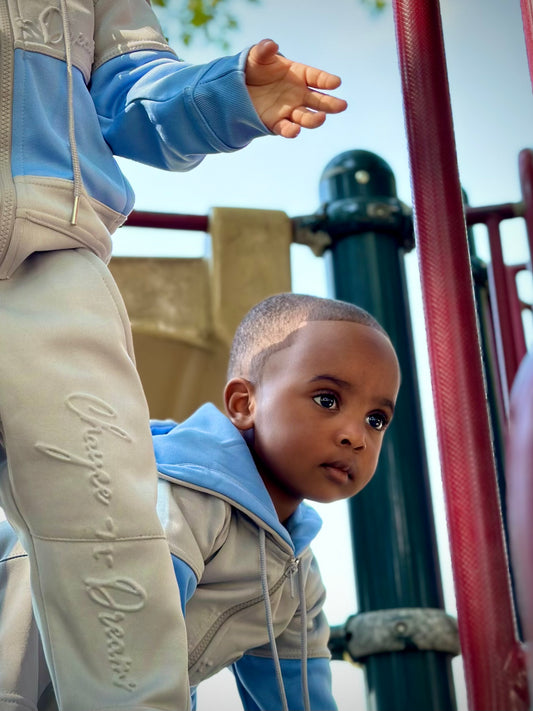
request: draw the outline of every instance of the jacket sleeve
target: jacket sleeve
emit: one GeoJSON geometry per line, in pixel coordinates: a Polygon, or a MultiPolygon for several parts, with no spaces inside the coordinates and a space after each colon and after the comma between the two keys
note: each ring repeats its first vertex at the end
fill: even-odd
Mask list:
{"type": "Polygon", "coordinates": [[[255,111],[244,82],[244,67],[246,51],[234,57],[221,58],[205,65],[192,65],[181,62],[169,52],[138,51],[114,58],[95,71],[91,85],[91,93],[98,115],[103,136],[115,154],[167,170],[182,171],[195,167],[207,154],[236,151],[244,147],[254,138],[271,133],[261,121],[255,111]]]}
{"type": "Polygon", "coordinates": [[[163,526],[170,550],[179,586],[184,599],[183,604],[191,597],[204,571],[205,563],[218,549],[226,538],[230,522],[230,506],[216,497],[168,481],[161,478],[158,483],[158,494],[157,509],[159,518],[163,526]]]}
{"type": "Polygon", "coordinates": [[[42,692],[50,682],[38,631],[33,614],[30,585],[30,568],[28,558],[14,531],[7,522],[0,522],[0,709],[10,709],[10,711],[28,711],[37,709],[37,704],[42,692]]]}
{"type": "Polygon", "coordinates": [[[97,5],[97,27],[101,28],[96,36],[95,65],[90,84],[90,89],[105,139],[115,154],[160,168],[177,171],[187,170],[198,164],[206,154],[238,150],[248,144],[253,138],[271,133],[257,115],[246,88],[244,72],[248,50],[232,57],[224,57],[202,65],[190,65],[179,60],[161,35],[157,20],[144,0],[130,0],[129,4],[118,0],[101,0],[97,5]],[[135,6],[135,12],[120,13],[119,8],[124,5],[135,6]],[[118,34],[105,29],[118,26],[122,30],[118,34]]]}
{"type": "MultiPolygon", "coordinates": [[[[316,561],[309,549],[300,562],[300,574],[305,575],[305,589],[307,632],[307,680],[310,702],[312,711],[336,711],[337,707],[332,694],[330,663],[330,653],[328,647],[330,629],[323,610],[325,592],[316,561]]],[[[233,665],[233,671],[241,698],[246,711],[267,711],[273,708],[280,708],[280,700],[274,667],[269,644],[251,650],[233,665]]],[[[302,689],[301,638],[302,616],[298,611],[287,627],[276,639],[285,692],[290,711],[299,711],[304,709],[302,689]]]]}
{"type": "MultiPolygon", "coordinates": [[[[232,667],[240,697],[245,711],[268,711],[281,708],[272,659],[250,655],[245,655],[237,662],[232,667]]],[[[331,690],[331,673],[329,660],[324,658],[314,658],[307,661],[307,672],[310,703],[312,711],[337,711],[337,706],[333,698],[331,690]]],[[[301,686],[302,679],[300,661],[292,659],[280,659],[280,663],[288,706],[291,711],[303,711],[304,707],[301,686]]]]}

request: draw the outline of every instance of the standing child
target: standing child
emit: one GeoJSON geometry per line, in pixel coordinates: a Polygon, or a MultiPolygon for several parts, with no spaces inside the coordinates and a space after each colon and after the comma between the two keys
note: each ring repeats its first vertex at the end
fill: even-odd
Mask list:
{"type": "Polygon", "coordinates": [[[321,125],[327,113],[343,111],[346,102],[315,90],[337,88],[339,78],[283,58],[269,39],[236,56],[223,58],[198,67],[181,63],[166,43],[147,0],[1,0],[0,11],[0,458],[8,460],[0,479],[0,503],[29,554],[35,613],[60,707],[68,711],[96,711],[102,709],[185,711],[189,705],[182,642],[184,631],[168,549],[155,509],[156,473],[146,404],[134,363],[129,322],[116,287],[105,264],[110,256],[111,234],[125,219],[133,204],[133,193],[113,157],[113,153],[170,170],[190,170],[207,154],[241,149],[253,138],[271,133],[293,138],[301,128],[321,125]],[[111,608],[118,617],[113,628],[100,613],[111,608]]]}
{"type": "MultiPolygon", "coordinates": [[[[355,495],[372,479],[385,432],[392,418],[400,380],[398,361],[392,344],[380,325],[365,311],[348,303],[304,295],[280,294],[264,300],[248,313],[236,332],[230,356],[229,376],[225,391],[226,416],[207,403],[180,425],[168,420],[151,424],[159,476],[158,511],[168,542],[186,621],[189,683],[193,700],[198,683],[228,666],[232,670],[246,711],[298,710],[329,711],[336,709],[331,690],[328,644],[329,628],[322,610],[325,592],[310,544],[321,525],[320,517],[303,499],[329,503],[355,495]]],[[[6,555],[0,570],[1,591],[5,593],[4,631],[0,625],[0,663],[7,647],[23,651],[9,683],[37,680],[38,641],[35,626],[28,623],[28,642],[22,638],[15,617],[28,620],[27,563],[13,537],[5,531],[1,540],[6,555]]],[[[107,629],[119,635],[120,611],[105,612],[107,629]]]]}

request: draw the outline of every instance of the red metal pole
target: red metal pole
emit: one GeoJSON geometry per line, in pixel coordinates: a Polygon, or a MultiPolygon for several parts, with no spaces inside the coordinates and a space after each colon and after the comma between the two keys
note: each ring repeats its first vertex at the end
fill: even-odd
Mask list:
{"type": "MultiPolygon", "coordinates": [[[[517,372],[527,351],[522,314],[524,310],[531,307],[521,300],[519,296],[517,282],[517,275],[521,272],[527,270],[527,265],[521,264],[505,265],[509,298],[511,329],[513,340],[515,357],[517,364],[517,372]]],[[[513,383],[516,376],[516,371],[513,378],[513,383]]]]}
{"type": "Polygon", "coordinates": [[[524,32],[530,75],[533,87],[533,0],[521,0],[522,17],[523,21],[524,32]]]}
{"type": "Polygon", "coordinates": [[[533,149],[523,149],[519,155],[519,171],[524,207],[524,212],[530,255],[530,268],[533,272],[533,149]]]}
{"type": "Polygon", "coordinates": [[[493,314],[498,353],[499,370],[504,398],[505,412],[508,413],[510,389],[524,353],[517,353],[513,323],[509,276],[503,257],[500,229],[500,221],[496,215],[488,218],[487,222],[491,259],[488,271],[491,299],[494,305],[493,314]]]}
{"type": "Polygon", "coordinates": [[[489,219],[496,216],[500,222],[507,219],[512,219],[518,217],[524,217],[524,204],[520,203],[508,203],[485,206],[466,206],[465,211],[466,221],[469,226],[477,224],[486,224],[489,219]]]}
{"type": "Polygon", "coordinates": [[[457,163],[439,6],[438,0],[393,0],[411,170],[414,210],[441,460],[448,519],[460,635],[470,709],[477,711],[514,711],[527,708],[518,676],[523,669],[516,640],[506,553],[504,543],[489,420],[487,410],[465,223],[457,163]]]}
{"type": "Polygon", "coordinates": [[[133,211],[128,218],[125,225],[130,226],[180,230],[197,231],[207,232],[209,224],[208,216],[151,212],[133,211]]]}

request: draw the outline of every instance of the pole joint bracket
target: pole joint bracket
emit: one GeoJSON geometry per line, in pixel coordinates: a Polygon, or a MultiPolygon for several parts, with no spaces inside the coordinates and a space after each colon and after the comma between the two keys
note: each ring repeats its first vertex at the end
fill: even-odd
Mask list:
{"type": "Polygon", "coordinates": [[[416,608],[412,607],[380,610],[360,613],[350,616],[345,624],[331,629],[330,648],[334,659],[346,659],[346,653],[351,661],[362,663],[371,655],[388,652],[404,652],[412,650],[441,652],[455,656],[460,654],[460,648],[457,621],[440,608],[416,608]]]}

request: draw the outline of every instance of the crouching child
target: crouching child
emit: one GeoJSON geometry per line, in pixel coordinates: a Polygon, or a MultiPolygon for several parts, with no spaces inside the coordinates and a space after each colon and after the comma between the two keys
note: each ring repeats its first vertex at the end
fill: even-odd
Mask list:
{"type": "MultiPolygon", "coordinates": [[[[322,525],[318,513],[305,500],[327,503],[355,496],[369,482],[375,471],[385,432],[392,418],[400,382],[399,364],[388,335],[371,315],[354,305],[339,301],[289,293],[272,296],[251,309],[238,327],[231,350],[223,413],[208,403],[183,422],[152,421],[152,436],[159,474],[158,513],[166,535],[181,596],[187,631],[189,681],[193,709],[198,684],[224,668],[232,669],[245,711],[334,711],[328,646],[329,628],[323,610],[325,590],[310,544],[322,525]]],[[[13,532],[3,523],[0,552],[0,710],[18,708],[54,709],[35,624],[32,620],[27,559],[13,532]]],[[[110,620],[110,614],[125,615],[133,593],[117,580],[99,590],[87,591],[101,599],[101,617],[110,620]]],[[[114,647],[120,648],[120,618],[116,618],[114,647]]],[[[158,650],[145,649],[146,656],[156,654],[158,650]]]]}

